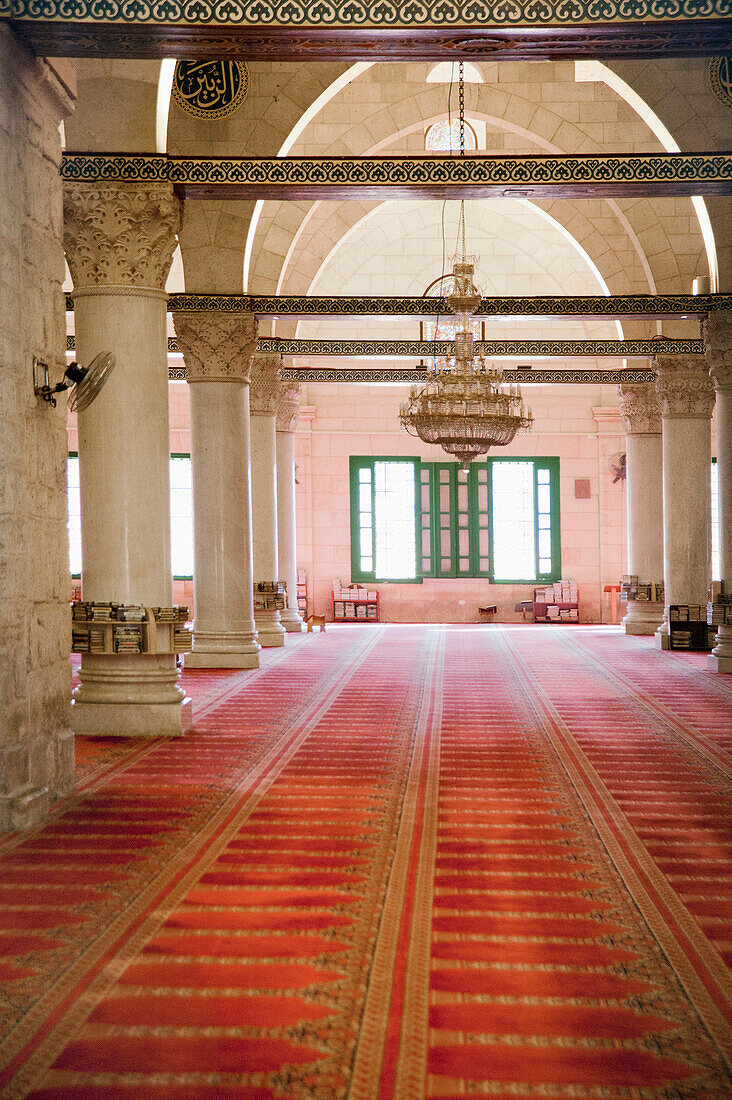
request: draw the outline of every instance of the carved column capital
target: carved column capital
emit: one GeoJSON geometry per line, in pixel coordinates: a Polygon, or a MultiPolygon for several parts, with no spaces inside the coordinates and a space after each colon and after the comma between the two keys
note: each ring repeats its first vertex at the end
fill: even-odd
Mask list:
{"type": "Polygon", "coordinates": [[[299,418],[299,405],[300,385],[296,382],[289,381],[280,383],[280,390],[277,401],[276,413],[277,419],[276,429],[280,432],[294,432],[299,418]]]}
{"type": "Polygon", "coordinates": [[[277,410],[277,403],[280,391],[281,358],[279,355],[255,356],[251,359],[251,378],[250,407],[251,415],[268,416],[275,417],[277,410]]]}
{"type": "Polygon", "coordinates": [[[177,241],[176,236],[180,228],[182,207],[170,184],[130,184],[120,183],[98,184],[73,182],[64,185],[64,245],[75,288],[125,286],[163,292],[177,241]]]}
{"type": "Polygon", "coordinates": [[[732,387],[732,312],[715,311],[710,313],[704,321],[702,329],[705,345],[706,357],[711,377],[717,390],[724,388],[732,387]]]}
{"type": "Polygon", "coordinates": [[[658,396],[655,386],[651,383],[642,383],[638,384],[623,384],[619,385],[620,407],[620,414],[625,434],[653,435],[662,433],[661,411],[658,396]]]}
{"type": "Polygon", "coordinates": [[[226,381],[250,383],[250,360],[256,350],[258,322],[255,316],[216,311],[179,311],[174,314],[174,325],[180,348],[184,356],[188,383],[226,381]]]}
{"type": "Polygon", "coordinates": [[[661,414],[664,419],[710,419],[714,410],[715,398],[714,388],[708,373],[706,361],[703,356],[670,356],[656,356],[654,361],[657,374],[656,386],[661,408],[661,414]]]}

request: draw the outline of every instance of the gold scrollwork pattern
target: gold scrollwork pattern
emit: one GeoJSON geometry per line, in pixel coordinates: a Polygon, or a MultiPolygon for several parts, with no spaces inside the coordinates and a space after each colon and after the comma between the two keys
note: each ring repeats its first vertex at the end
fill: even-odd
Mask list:
{"type": "Polygon", "coordinates": [[[198,118],[214,120],[227,117],[239,108],[246,98],[249,86],[249,70],[244,62],[221,58],[214,60],[183,60],[177,61],[172,88],[172,97],[177,106],[186,113],[198,118]]]}
{"type": "Polygon", "coordinates": [[[709,65],[709,82],[715,96],[727,108],[732,109],[732,56],[726,55],[712,58],[709,65]]]}
{"type": "Polygon", "coordinates": [[[226,186],[225,196],[236,197],[237,187],[249,194],[265,191],[273,197],[280,193],[320,192],[332,189],[386,188],[412,192],[470,189],[494,190],[499,195],[516,187],[547,193],[591,190],[593,194],[626,193],[630,186],[639,194],[675,194],[728,193],[732,186],[732,156],[722,153],[573,154],[525,156],[304,157],[253,158],[71,153],[62,155],[62,176],[66,180],[164,181],[194,193],[226,186]]]}
{"type": "Polygon", "coordinates": [[[25,19],[135,23],[212,27],[216,25],[337,28],[419,28],[464,26],[484,29],[506,27],[581,27],[608,23],[624,25],[700,19],[725,18],[729,13],[727,0],[606,0],[600,4],[589,0],[573,0],[560,4],[549,4],[541,0],[506,0],[498,5],[486,0],[444,0],[439,4],[430,4],[423,0],[341,0],[325,3],[320,0],[226,0],[172,0],[135,0],[134,4],[123,0],[73,0],[0,0],[0,17],[25,19]]]}
{"type": "MultiPolygon", "coordinates": [[[[622,383],[654,383],[656,374],[652,370],[634,369],[614,370],[546,369],[519,368],[504,371],[504,382],[509,383],[537,383],[618,385],[622,383]]],[[[426,381],[428,374],[427,368],[297,368],[287,367],[281,371],[282,382],[367,383],[380,383],[389,382],[408,383],[426,381]]]]}
{"type": "MultiPolygon", "coordinates": [[[[476,341],[474,345],[476,353],[485,356],[505,356],[509,355],[536,356],[646,357],[658,354],[697,355],[705,353],[703,340],[651,340],[510,340],[476,341]]],[[[364,340],[311,340],[264,337],[258,341],[258,351],[288,355],[339,356],[388,356],[401,355],[448,357],[454,349],[450,341],[364,340]]]]}
{"type": "MultiPolygon", "coordinates": [[[[259,316],[285,315],[332,316],[410,316],[419,317],[444,316],[448,311],[447,301],[443,298],[312,296],[288,296],[173,294],[169,296],[169,311],[214,311],[255,314],[259,316]]],[[[710,312],[732,311],[732,294],[709,295],[654,295],[606,296],[485,297],[476,311],[477,316],[635,316],[658,317],[665,316],[704,317],[710,312]]],[[[66,311],[74,312],[73,296],[66,295],[66,311]]],[[[653,352],[658,355],[659,349],[654,343],[653,352]]]]}

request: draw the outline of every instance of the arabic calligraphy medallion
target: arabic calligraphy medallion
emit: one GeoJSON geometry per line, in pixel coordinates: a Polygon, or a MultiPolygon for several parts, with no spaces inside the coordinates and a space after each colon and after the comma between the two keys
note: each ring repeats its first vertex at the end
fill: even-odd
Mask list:
{"type": "Polygon", "coordinates": [[[176,66],[172,90],[173,99],[183,111],[198,118],[217,119],[225,117],[237,110],[247,96],[249,84],[249,74],[247,66],[244,62],[221,59],[210,61],[179,61],[176,66]]]}
{"type": "Polygon", "coordinates": [[[727,107],[732,109],[732,56],[722,56],[711,59],[709,67],[709,78],[712,89],[716,97],[727,107]]]}

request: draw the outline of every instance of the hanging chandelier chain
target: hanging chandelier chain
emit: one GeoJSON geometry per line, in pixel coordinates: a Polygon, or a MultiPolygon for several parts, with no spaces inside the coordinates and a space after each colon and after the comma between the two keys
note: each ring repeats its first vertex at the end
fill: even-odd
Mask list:
{"type": "Polygon", "coordinates": [[[461,156],[465,156],[465,121],[464,108],[465,104],[464,87],[464,64],[462,60],[459,63],[459,129],[460,151],[461,156]]]}

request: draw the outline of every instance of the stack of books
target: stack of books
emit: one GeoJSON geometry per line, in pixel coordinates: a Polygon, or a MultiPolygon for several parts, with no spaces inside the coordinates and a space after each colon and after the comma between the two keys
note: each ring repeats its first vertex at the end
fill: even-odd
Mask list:
{"type": "Polygon", "coordinates": [[[623,575],[621,583],[620,602],[634,601],[643,602],[664,602],[664,582],[639,582],[638,575],[623,575]]]}
{"type": "Polygon", "coordinates": [[[141,627],[133,625],[120,625],[114,629],[113,635],[114,647],[114,653],[135,653],[137,654],[142,652],[142,632],[141,627]]]}
{"type": "Polygon", "coordinates": [[[173,605],[169,607],[155,607],[151,608],[154,618],[156,622],[162,622],[173,623],[177,621],[177,616],[176,609],[173,605]]]}
{"type": "Polygon", "coordinates": [[[103,628],[97,627],[89,627],[89,648],[88,652],[98,654],[105,652],[105,632],[103,628]]]}
{"type": "Polygon", "coordinates": [[[118,621],[127,622],[141,622],[145,620],[145,612],[144,607],[137,605],[119,605],[116,609],[116,613],[115,617],[118,621]]]}
{"type": "Polygon", "coordinates": [[[286,583],[282,581],[270,582],[254,582],[254,610],[284,610],[286,603],[286,583]]]}
{"type": "Polygon", "coordinates": [[[192,631],[184,625],[176,625],[174,632],[174,641],[173,648],[176,653],[187,652],[191,651],[193,636],[192,631]]]}

